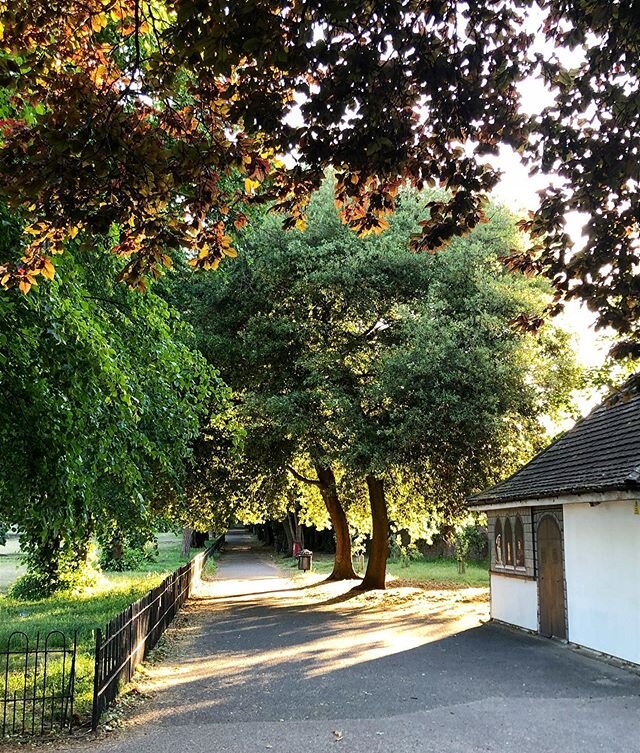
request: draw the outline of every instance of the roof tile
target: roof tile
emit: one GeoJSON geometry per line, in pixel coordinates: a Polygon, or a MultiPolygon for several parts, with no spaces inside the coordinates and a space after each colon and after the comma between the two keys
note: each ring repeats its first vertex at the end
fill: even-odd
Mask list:
{"type": "Polygon", "coordinates": [[[509,501],[546,498],[569,494],[622,490],[640,487],[640,394],[628,394],[613,405],[606,401],[552,443],[517,472],[500,483],[470,498],[469,505],[497,504],[509,501]]]}

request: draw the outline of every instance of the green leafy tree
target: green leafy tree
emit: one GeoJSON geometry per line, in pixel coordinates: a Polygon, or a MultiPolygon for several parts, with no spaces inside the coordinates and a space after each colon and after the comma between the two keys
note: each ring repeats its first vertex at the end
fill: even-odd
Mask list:
{"type": "Polygon", "coordinates": [[[245,232],[240,242],[242,257],[213,279],[194,278],[177,286],[182,308],[190,314],[205,355],[220,364],[221,374],[235,388],[241,419],[266,478],[282,480],[287,469],[294,480],[319,488],[336,534],[336,562],[333,577],[352,577],[349,531],[343,500],[362,499],[361,483],[365,479],[372,516],[372,548],[363,587],[384,587],[390,507],[398,524],[431,510],[454,517],[468,492],[505,472],[533,450],[543,433],[537,417],[565,406],[577,376],[565,337],[554,329],[536,339],[517,335],[507,323],[523,305],[541,310],[549,299],[547,286],[504,271],[497,258],[519,238],[512,218],[497,209],[491,222],[436,256],[411,253],[409,240],[424,217],[425,196],[405,192],[385,234],[362,239],[343,226],[334,206],[334,184],[329,180],[310,202],[307,230],[284,232],[276,218],[267,217],[245,232]]]}
{"type": "Polygon", "coordinates": [[[383,588],[387,555],[388,496],[393,497],[394,519],[404,527],[431,508],[445,525],[455,522],[469,493],[497,480],[520,464],[542,445],[546,438],[540,422],[541,415],[559,417],[571,407],[572,392],[581,381],[566,334],[551,328],[535,339],[516,335],[507,324],[518,307],[526,305],[532,310],[541,309],[548,299],[544,287],[517,276],[502,273],[497,258],[506,244],[515,242],[513,220],[497,211],[492,222],[462,240],[454,240],[443,253],[431,259],[428,284],[422,296],[395,310],[395,321],[385,315],[384,326],[377,348],[362,347],[360,355],[367,369],[354,372],[358,398],[340,423],[346,438],[343,462],[366,476],[373,519],[373,546],[363,587],[383,588]],[[404,483],[416,487],[416,480],[423,490],[414,497],[397,496],[404,483]]]}
{"type": "MultiPolygon", "coordinates": [[[[0,301],[0,517],[19,527],[21,547],[27,558],[32,592],[49,593],[71,582],[84,565],[92,536],[114,525],[122,531],[149,530],[153,524],[155,503],[167,486],[180,494],[184,487],[185,468],[204,413],[224,399],[223,386],[214,371],[195,350],[190,330],[164,300],[153,293],[139,296],[114,283],[118,260],[98,250],[64,258],[65,275],[25,297],[13,290],[0,301]]],[[[20,228],[6,212],[2,212],[0,246],[8,253],[20,228]]]]}

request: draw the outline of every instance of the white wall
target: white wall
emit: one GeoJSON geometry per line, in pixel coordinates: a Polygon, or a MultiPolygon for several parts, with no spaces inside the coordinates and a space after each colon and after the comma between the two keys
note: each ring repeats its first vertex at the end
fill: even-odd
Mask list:
{"type": "Polygon", "coordinates": [[[506,576],[491,572],[491,617],[513,625],[537,631],[538,627],[538,613],[537,582],[522,578],[506,576]]]}
{"type": "Polygon", "coordinates": [[[606,502],[592,508],[587,504],[564,504],[565,563],[567,588],[568,636],[570,641],[629,661],[640,663],[640,515],[635,515],[633,501],[606,502]]]}

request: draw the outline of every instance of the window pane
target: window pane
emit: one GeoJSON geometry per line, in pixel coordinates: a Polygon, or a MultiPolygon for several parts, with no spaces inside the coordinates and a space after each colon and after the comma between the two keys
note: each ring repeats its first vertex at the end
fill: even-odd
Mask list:
{"type": "Polygon", "coordinates": [[[516,517],[514,530],[515,534],[515,561],[517,567],[525,567],[525,554],[524,529],[521,517],[516,517]]]}
{"type": "Polygon", "coordinates": [[[495,530],[494,534],[495,556],[495,560],[496,564],[501,565],[504,563],[503,550],[503,544],[502,525],[500,519],[496,519],[495,530]]]}
{"type": "Polygon", "coordinates": [[[513,539],[511,522],[509,518],[505,519],[504,532],[504,552],[505,556],[504,560],[505,564],[513,566],[514,562],[513,551],[513,539]]]}

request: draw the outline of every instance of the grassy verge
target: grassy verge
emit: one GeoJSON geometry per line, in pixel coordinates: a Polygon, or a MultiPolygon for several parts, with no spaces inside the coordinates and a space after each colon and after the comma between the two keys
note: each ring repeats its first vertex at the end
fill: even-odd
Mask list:
{"type": "MultiPolygon", "coordinates": [[[[155,560],[142,563],[136,571],[119,573],[107,572],[101,574],[96,586],[76,597],[64,594],[37,601],[18,601],[0,595],[0,650],[6,649],[9,636],[13,631],[22,631],[28,636],[32,648],[38,632],[42,638],[50,631],[58,630],[70,637],[76,629],[78,644],[76,671],[76,710],[82,715],[89,710],[92,698],[94,633],[95,628],[104,625],[117,614],[161,582],[168,574],[182,565],[187,560],[180,555],[181,541],[178,537],[163,535],[159,541],[159,555],[155,560]]],[[[20,670],[11,676],[10,688],[22,692],[22,678],[20,670]]],[[[18,650],[24,647],[24,639],[14,639],[10,648],[18,650]]],[[[61,638],[53,635],[49,645],[61,645],[61,638]]],[[[61,671],[54,664],[50,669],[54,674],[61,671]]],[[[190,558],[194,556],[198,550],[191,550],[190,558]]]]}
{"type": "Polygon", "coordinates": [[[213,578],[217,570],[217,561],[220,555],[219,550],[210,555],[208,558],[203,571],[203,576],[209,579],[213,578]]]}
{"type": "MultiPolygon", "coordinates": [[[[489,583],[487,563],[467,563],[465,573],[458,573],[457,561],[453,559],[444,558],[435,560],[412,560],[408,566],[403,566],[401,562],[392,560],[388,561],[387,578],[389,583],[395,581],[409,581],[418,585],[436,588],[467,587],[487,587],[489,583]]],[[[314,555],[313,564],[313,572],[321,574],[330,574],[333,566],[333,555],[319,553],[314,555]]],[[[297,570],[297,561],[290,558],[286,558],[280,561],[281,567],[297,570]]]]}

